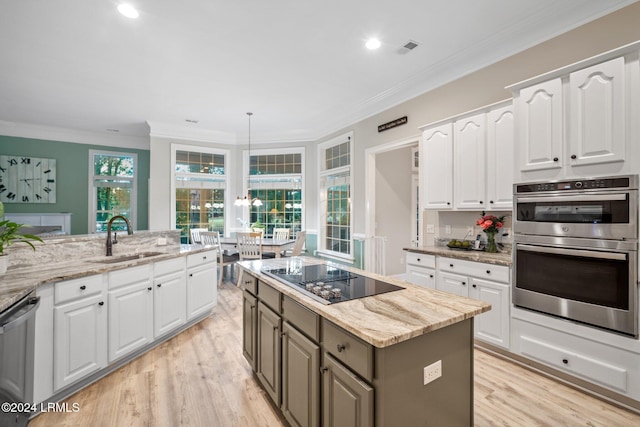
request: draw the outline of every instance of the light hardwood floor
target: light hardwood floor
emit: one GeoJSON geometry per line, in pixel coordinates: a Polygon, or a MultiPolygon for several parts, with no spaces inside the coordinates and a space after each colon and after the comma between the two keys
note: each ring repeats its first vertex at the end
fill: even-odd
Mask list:
{"type": "MultiPolygon", "coordinates": [[[[231,283],[225,283],[219,293],[217,306],[212,316],[104,378],[67,399],[70,408],[73,403],[79,404],[79,413],[45,412],[31,421],[29,427],[128,426],[218,426],[222,427],[255,426],[273,427],[286,425],[269,402],[266,394],[259,386],[242,354],[241,348],[242,292],[231,283]]],[[[626,411],[537,374],[525,368],[481,351],[475,351],[475,426],[640,426],[640,415],[626,411]]]]}

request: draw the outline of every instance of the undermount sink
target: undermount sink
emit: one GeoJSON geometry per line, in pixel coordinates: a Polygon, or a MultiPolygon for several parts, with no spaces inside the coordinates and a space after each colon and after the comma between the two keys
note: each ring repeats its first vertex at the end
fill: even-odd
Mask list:
{"type": "Polygon", "coordinates": [[[152,257],[162,255],[167,255],[163,252],[143,252],[136,254],[130,255],[126,255],[114,257],[108,257],[104,259],[96,260],[94,261],[96,262],[109,264],[122,262],[152,257]]]}

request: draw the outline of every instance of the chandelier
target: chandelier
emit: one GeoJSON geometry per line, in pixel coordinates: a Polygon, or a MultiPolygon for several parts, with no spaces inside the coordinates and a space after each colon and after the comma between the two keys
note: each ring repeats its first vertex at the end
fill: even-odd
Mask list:
{"type": "Polygon", "coordinates": [[[238,195],[234,203],[235,206],[250,206],[251,204],[254,206],[261,206],[263,205],[262,201],[258,198],[252,199],[250,189],[250,177],[251,155],[251,116],[254,114],[251,112],[247,112],[249,126],[248,127],[248,166],[247,195],[242,198],[238,195]]]}

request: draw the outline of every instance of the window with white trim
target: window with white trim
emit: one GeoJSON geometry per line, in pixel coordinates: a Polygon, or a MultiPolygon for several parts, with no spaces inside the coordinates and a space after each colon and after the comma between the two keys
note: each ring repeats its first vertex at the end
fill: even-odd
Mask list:
{"type": "Polygon", "coordinates": [[[274,228],[290,228],[290,237],[295,238],[298,231],[302,230],[304,214],[303,202],[304,152],[303,147],[293,149],[278,149],[252,150],[251,157],[249,161],[249,191],[252,199],[259,198],[263,204],[259,206],[251,205],[249,222],[251,226],[264,227],[266,237],[272,237],[274,228]]]}
{"type": "MultiPolygon", "coordinates": [[[[106,232],[109,220],[114,216],[121,215],[127,218],[135,230],[136,226],[137,190],[137,154],[132,153],[89,150],[89,162],[91,166],[90,185],[89,233],[106,232]]],[[[125,230],[126,224],[122,221],[117,221],[112,224],[112,230],[125,230]]]]}
{"type": "Polygon", "coordinates": [[[194,146],[174,146],[175,174],[175,227],[181,230],[181,238],[182,242],[189,242],[190,228],[202,228],[212,231],[218,231],[221,235],[225,235],[226,227],[225,221],[226,191],[227,184],[226,165],[227,151],[194,146]]]}
{"type": "Polygon", "coordinates": [[[320,228],[319,249],[331,255],[352,258],[353,251],[352,238],[352,221],[351,200],[352,178],[351,168],[353,132],[319,145],[319,174],[320,190],[319,194],[320,200],[320,228]]]}

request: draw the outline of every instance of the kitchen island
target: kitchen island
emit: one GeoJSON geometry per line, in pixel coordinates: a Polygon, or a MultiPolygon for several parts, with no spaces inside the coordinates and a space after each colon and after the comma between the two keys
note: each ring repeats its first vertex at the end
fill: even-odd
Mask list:
{"type": "Polygon", "coordinates": [[[401,290],[330,304],[324,304],[311,298],[292,286],[265,273],[266,269],[285,268],[327,263],[319,259],[303,257],[275,260],[244,261],[239,264],[246,274],[240,286],[244,287],[243,352],[260,382],[291,425],[315,426],[326,425],[382,426],[403,425],[473,425],[473,317],[489,310],[490,305],[481,301],[416,286],[403,281],[329,263],[354,274],[399,286],[401,290]]]}

